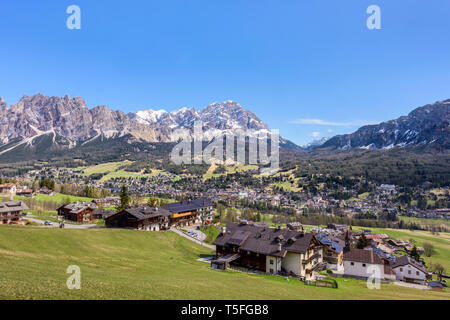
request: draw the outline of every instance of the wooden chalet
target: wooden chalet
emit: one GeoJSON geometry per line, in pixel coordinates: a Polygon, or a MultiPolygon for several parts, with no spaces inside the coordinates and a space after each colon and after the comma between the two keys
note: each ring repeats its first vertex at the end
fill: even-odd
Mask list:
{"type": "Polygon", "coordinates": [[[58,216],[62,217],[67,220],[82,223],[86,223],[90,222],[94,220],[93,214],[96,208],[97,208],[95,204],[91,203],[82,202],[82,203],[79,202],[75,203],[69,204],[61,206],[57,210],[58,216]]]}
{"type": "Polygon", "coordinates": [[[29,210],[28,206],[23,202],[21,201],[10,201],[6,202],[0,202],[0,224],[19,224],[22,219],[24,210],[29,210]]]}
{"type": "Polygon", "coordinates": [[[172,203],[164,205],[163,208],[167,210],[171,213],[170,218],[170,226],[176,226],[181,227],[196,224],[204,224],[206,225],[211,223],[213,219],[213,215],[212,211],[215,205],[209,200],[205,198],[200,198],[194,200],[184,201],[176,203],[172,203]]]}
{"type": "Polygon", "coordinates": [[[322,251],[322,247],[320,243],[312,234],[303,232],[297,232],[292,230],[277,228],[270,228],[250,223],[244,222],[240,224],[228,224],[218,236],[214,242],[216,246],[216,257],[211,263],[212,267],[218,269],[226,269],[227,265],[235,266],[253,270],[270,274],[281,274],[297,276],[306,280],[316,279],[317,271],[323,269],[322,251]]]}
{"type": "Polygon", "coordinates": [[[166,230],[170,228],[169,219],[171,212],[162,208],[144,207],[140,207],[136,208],[132,208],[126,209],[105,218],[105,226],[112,228],[124,228],[141,230],[152,231],[166,230]]]}

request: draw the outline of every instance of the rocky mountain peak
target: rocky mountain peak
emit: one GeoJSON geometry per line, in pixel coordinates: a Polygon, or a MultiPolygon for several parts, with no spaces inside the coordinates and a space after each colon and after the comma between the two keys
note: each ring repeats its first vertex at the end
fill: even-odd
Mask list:
{"type": "Polygon", "coordinates": [[[325,148],[335,148],[344,150],[353,149],[389,149],[395,147],[402,147],[410,145],[431,145],[442,146],[445,148],[450,146],[450,100],[445,100],[417,108],[408,114],[397,119],[374,125],[365,126],[359,129],[354,133],[350,134],[335,136],[321,146],[325,148]]]}

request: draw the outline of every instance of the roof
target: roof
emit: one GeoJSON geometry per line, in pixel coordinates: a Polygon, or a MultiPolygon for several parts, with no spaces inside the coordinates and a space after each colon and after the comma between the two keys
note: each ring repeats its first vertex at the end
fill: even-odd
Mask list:
{"type": "MultiPolygon", "coordinates": [[[[164,216],[168,217],[172,213],[167,210],[161,208],[147,207],[138,207],[136,208],[132,208],[126,209],[120,212],[116,213],[117,214],[124,212],[125,212],[131,215],[137,219],[138,221],[156,217],[160,216],[164,216]]],[[[115,214],[110,216],[110,217],[115,215],[115,214]]]]}
{"type": "Polygon", "coordinates": [[[342,252],[343,248],[339,243],[335,242],[328,238],[326,236],[324,233],[320,233],[316,235],[317,240],[318,240],[324,245],[333,250],[337,253],[340,254],[338,253],[342,252]]]}
{"type": "Polygon", "coordinates": [[[1,183],[0,188],[11,188],[15,186],[14,184],[2,184],[1,183]]]}
{"type": "Polygon", "coordinates": [[[21,201],[10,201],[6,202],[0,202],[0,213],[8,213],[6,212],[25,210],[29,210],[28,206],[23,202],[21,201]]]}
{"type": "Polygon", "coordinates": [[[447,286],[446,284],[438,281],[432,281],[428,283],[428,286],[433,287],[446,288],[447,286]]]}
{"type": "Polygon", "coordinates": [[[352,248],[348,251],[344,252],[344,254],[343,259],[347,261],[362,262],[362,263],[375,264],[384,264],[382,259],[374,252],[372,250],[368,250],[352,248]]]}
{"type": "Polygon", "coordinates": [[[397,260],[392,264],[392,268],[396,268],[401,266],[410,265],[414,266],[417,269],[421,271],[426,274],[428,274],[429,273],[427,269],[420,263],[418,262],[414,259],[409,256],[405,256],[407,255],[395,259],[397,260]]]}
{"type": "Polygon", "coordinates": [[[162,207],[163,208],[173,213],[177,213],[190,211],[194,211],[204,207],[213,206],[215,205],[208,199],[206,198],[198,198],[198,199],[167,204],[162,207]]]}
{"type": "Polygon", "coordinates": [[[306,252],[313,239],[315,239],[313,235],[309,233],[305,234],[291,230],[270,228],[263,226],[251,224],[228,224],[226,228],[226,234],[219,234],[214,242],[215,245],[223,246],[230,245],[236,245],[240,247],[240,250],[263,254],[266,255],[282,257],[286,255],[287,252],[302,253],[306,252]],[[281,243],[281,251],[279,250],[281,243]]]}
{"type": "Polygon", "coordinates": [[[83,210],[90,209],[94,210],[98,207],[96,205],[90,202],[91,203],[81,202],[75,202],[77,203],[73,203],[61,206],[58,210],[61,209],[69,210],[70,213],[76,214],[82,212],[83,210]]]}

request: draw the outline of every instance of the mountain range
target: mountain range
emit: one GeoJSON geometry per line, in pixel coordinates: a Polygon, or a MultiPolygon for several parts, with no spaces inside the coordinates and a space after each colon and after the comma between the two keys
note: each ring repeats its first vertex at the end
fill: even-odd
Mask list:
{"type": "Polygon", "coordinates": [[[429,146],[441,149],[450,149],[450,99],[444,101],[440,101],[420,107],[415,109],[406,116],[402,116],[397,119],[374,125],[363,126],[355,132],[351,134],[340,135],[332,137],[316,148],[324,148],[345,150],[356,149],[366,149],[370,150],[379,149],[390,149],[395,147],[418,146],[429,146]]]}
{"type": "MultiPolygon", "coordinates": [[[[36,159],[51,158],[56,155],[85,154],[87,149],[108,153],[108,158],[114,159],[114,153],[127,152],[137,153],[142,152],[151,152],[156,149],[155,144],[173,144],[178,141],[177,129],[186,129],[192,134],[195,122],[202,121],[206,141],[216,136],[241,130],[254,133],[270,133],[268,126],[252,112],[244,109],[239,103],[232,101],[213,103],[198,111],[193,108],[183,108],[171,112],[150,109],[126,114],[120,110],[115,111],[106,106],[100,106],[90,109],[81,97],[49,97],[39,94],[31,96],[24,95],[17,104],[9,106],[0,96],[0,160],[5,162],[21,159],[36,159]]],[[[302,148],[280,137],[281,147],[286,150],[311,150],[389,149],[395,147],[422,145],[431,145],[449,149],[450,99],[415,109],[407,116],[375,125],[365,126],[353,133],[316,141],[302,148]]]]}

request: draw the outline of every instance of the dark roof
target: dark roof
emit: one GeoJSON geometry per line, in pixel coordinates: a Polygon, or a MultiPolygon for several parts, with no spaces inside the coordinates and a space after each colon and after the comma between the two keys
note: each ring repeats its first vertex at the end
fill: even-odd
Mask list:
{"type": "Polygon", "coordinates": [[[418,262],[414,259],[409,256],[405,256],[407,255],[399,257],[398,257],[392,265],[392,268],[396,268],[401,266],[410,265],[414,266],[417,269],[421,271],[426,274],[428,274],[429,273],[427,269],[420,263],[418,262]]]}
{"type": "Polygon", "coordinates": [[[133,216],[139,220],[143,220],[160,216],[164,216],[168,217],[171,213],[167,210],[161,208],[145,207],[138,207],[136,208],[132,208],[126,209],[116,214],[118,214],[124,212],[125,212],[133,216]]]}
{"type": "Polygon", "coordinates": [[[58,208],[58,210],[62,209],[69,210],[70,213],[77,214],[87,209],[95,210],[97,207],[94,203],[90,202],[75,202],[77,203],[73,203],[65,205],[64,205],[58,208]]]}
{"type": "Polygon", "coordinates": [[[221,246],[232,245],[236,245],[240,246],[240,250],[247,251],[274,256],[285,256],[287,252],[304,253],[306,252],[314,237],[311,233],[305,234],[291,230],[268,228],[263,226],[247,224],[228,224],[226,228],[226,234],[219,234],[213,244],[221,246]],[[279,251],[280,243],[281,245],[281,251],[279,251]]]}
{"type": "Polygon", "coordinates": [[[374,252],[372,250],[368,250],[352,248],[348,251],[344,251],[344,254],[343,259],[348,261],[352,261],[365,263],[372,264],[384,264],[382,259],[374,252]]]}
{"type": "Polygon", "coordinates": [[[173,213],[177,213],[190,211],[194,211],[204,207],[210,206],[214,206],[214,205],[209,199],[205,198],[198,198],[198,199],[167,204],[162,207],[167,210],[168,210],[173,213]]]}
{"type": "Polygon", "coordinates": [[[21,201],[9,201],[7,202],[0,202],[0,213],[6,213],[12,211],[18,211],[25,210],[29,210],[28,206],[23,202],[21,201]]]}
{"type": "Polygon", "coordinates": [[[317,241],[318,239],[321,243],[334,251],[339,254],[339,253],[343,251],[343,248],[339,243],[335,242],[328,238],[326,236],[324,233],[320,233],[316,235],[317,241]]]}
{"type": "Polygon", "coordinates": [[[437,281],[432,281],[428,283],[428,286],[433,287],[446,288],[447,286],[447,284],[437,281]]]}

